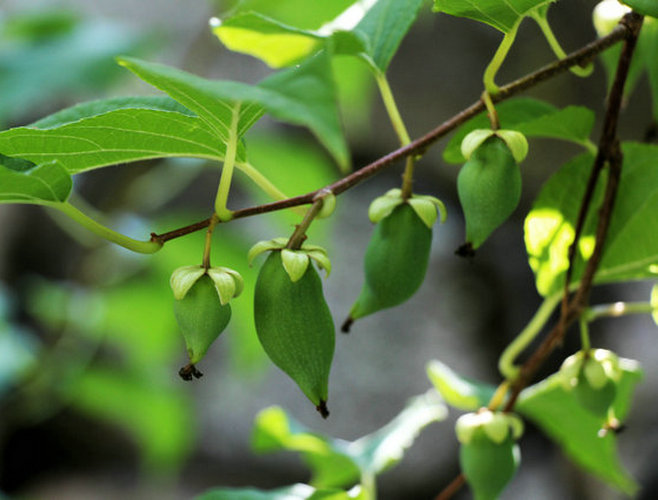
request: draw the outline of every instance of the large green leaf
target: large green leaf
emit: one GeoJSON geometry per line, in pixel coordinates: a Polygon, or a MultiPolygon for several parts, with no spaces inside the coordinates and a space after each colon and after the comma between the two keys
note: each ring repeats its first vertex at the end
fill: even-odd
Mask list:
{"type": "MultiPolygon", "coordinates": [[[[594,122],[594,112],[584,107],[570,106],[562,109],[558,109],[546,102],[530,98],[515,98],[504,102],[496,106],[502,128],[517,130],[530,137],[561,139],[579,144],[587,144],[594,122]]],[[[490,128],[490,123],[487,115],[483,112],[462,125],[450,140],[443,153],[444,160],[451,163],[462,163],[466,161],[461,152],[461,142],[468,133],[477,128],[490,128]]]]}
{"type": "Polygon", "coordinates": [[[252,445],[257,451],[266,452],[282,450],[300,451],[313,472],[312,485],[325,488],[346,486],[358,480],[360,472],[370,474],[378,474],[398,463],[423,428],[433,422],[445,419],[447,415],[447,408],[433,391],[411,399],[400,414],[380,429],[355,441],[350,442],[330,438],[311,432],[303,426],[289,417],[281,408],[272,407],[262,411],[256,419],[252,441],[252,445]]]}
{"type": "Polygon", "coordinates": [[[228,138],[228,130],[234,110],[239,112],[238,136],[242,136],[261,115],[264,110],[281,120],[310,128],[344,168],[349,164],[347,148],[338,116],[335,92],[331,78],[331,71],[328,55],[321,53],[298,67],[278,72],[254,86],[238,82],[208,80],[169,66],[128,58],[121,58],[119,62],[142,79],[167,93],[174,99],[196,113],[223,139],[228,138]]]}
{"type": "MultiPolygon", "coordinates": [[[[658,272],[658,220],[655,216],[658,211],[658,171],[655,167],[658,150],[657,146],[628,143],[623,146],[624,157],[623,168],[616,202],[601,262],[594,283],[603,283],[655,277],[658,272]]],[[[582,155],[567,163],[546,182],[525,221],[525,240],[530,264],[535,274],[537,287],[540,293],[545,296],[557,291],[563,286],[564,275],[568,266],[567,253],[574,236],[574,227],[581,200],[593,161],[591,154],[582,155]]],[[[583,235],[578,245],[577,259],[573,274],[574,283],[580,278],[584,264],[593,251],[595,217],[597,209],[602,200],[603,178],[595,194],[583,235]]]]}
{"type": "Polygon", "coordinates": [[[272,67],[281,67],[293,64],[325,47],[330,46],[332,54],[362,55],[380,71],[385,72],[402,39],[413,23],[424,0],[376,0],[368,3],[355,3],[334,19],[316,30],[301,29],[253,12],[241,13],[222,21],[216,20],[213,30],[218,37],[229,49],[249,54],[261,59],[272,67]]]}
{"type": "Polygon", "coordinates": [[[72,181],[70,176],[59,162],[54,161],[38,165],[22,159],[8,157],[0,153],[0,203],[32,203],[39,204],[45,202],[65,202],[69,197],[72,187],[72,181]]]}
{"type": "Polygon", "coordinates": [[[428,377],[437,390],[449,405],[462,410],[469,411],[473,411],[488,405],[496,389],[494,386],[461,376],[455,372],[445,364],[437,360],[429,362],[426,369],[428,377]]]}
{"type": "Polygon", "coordinates": [[[647,16],[658,17],[658,3],[654,0],[622,0],[623,3],[631,7],[635,11],[639,13],[647,16]]]}
{"type": "MultiPolygon", "coordinates": [[[[61,121],[63,125],[45,129],[28,127],[15,128],[0,133],[0,154],[24,158],[36,163],[40,163],[57,160],[71,175],[104,166],[162,157],[196,157],[222,161],[226,147],[199,118],[178,112],[144,108],[121,108],[66,123],[71,118],[64,112],[57,118],[43,120],[34,125],[47,126],[61,121]]],[[[238,156],[244,157],[244,151],[242,147],[238,156]]],[[[83,111],[92,111],[83,107],[83,111]]]]}
{"type": "Polygon", "coordinates": [[[443,12],[455,16],[464,17],[488,24],[506,33],[512,30],[516,24],[533,10],[537,8],[541,8],[555,1],[556,0],[434,0],[434,10],[438,12],[443,12]]]}
{"type": "MultiPolygon", "coordinates": [[[[614,432],[607,432],[602,437],[599,433],[602,424],[601,420],[581,407],[572,392],[565,391],[561,383],[559,374],[555,374],[541,382],[524,390],[519,397],[516,408],[522,415],[530,419],[552,438],[574,462],[627,494],[633,494],[637,489],[637,484],[619,462],[616,446],[617,439],[614,432]]],[[[634,388],[642,376],[636,361],[621,359],[622,377],[618,385],[614,407],[617,418],[623,420],[628,411],[634,388]]]]}

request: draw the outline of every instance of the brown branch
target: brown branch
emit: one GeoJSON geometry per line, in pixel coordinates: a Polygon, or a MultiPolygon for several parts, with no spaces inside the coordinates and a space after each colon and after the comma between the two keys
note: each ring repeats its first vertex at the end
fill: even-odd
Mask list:
{"type": "MultiPolygon", "coordinates": [[[[367,165],[347,176],[321,189],[298,196],[279,201],[233,211],[233,219],[241,218],[280,210],[311,203],[316,195],[323,189],[330,189],[336,196],[362,182],[395,162],[410,155],[421,155],[434,143],[485,109],[483,102],[478,100],[423,136],[367,165]]],[[[585,64],[593,59],[596,55],[629,36],[629,28],[622,22],[610,34],[591,43],[565,57],[513,82],[502,87],[496,95],[491,96],[494,103],[502,101],[567,71],[573,66],[585,64]]],[[[162,243],[204,229],[211,222],[209,218],[190,225],[158,235],[153,233],[150,240],[162,243]]]]}
{"type": "MultiPolygon", "coordinates": [[[[622,50],[614,81],[609,94],[598,151],[581,205],[574,240],[569,252],[569,263],[562,310],[559,320],[539,346],[521,367],[519,378],[513,384],[512,391],[503,411],[507,412],[512,411],[521,392],[532,379],[551,353],[561,344],[569,326],[579,318],[588,299],[594,277],[600,263],[604,245],[612,215],[620,178],[623,159],[617,134],[618,120],[622,104],[624,88],[637,40],[644,18],[634,12],[625,16],[621,23],[626,29],[628,34],[622,50]],[[607,163],[609,172],[604,199],[599,214],[594,250],[588,262],[573,299],[569,302],[569,284],[575,257],[574,248],[580,237],[585,218],[590,208],[593,189],[600,172],[607,163]]],[[[456,477],[437,498],[448,500],[459,488],[454,487],[460,477],[456,477]]]]}

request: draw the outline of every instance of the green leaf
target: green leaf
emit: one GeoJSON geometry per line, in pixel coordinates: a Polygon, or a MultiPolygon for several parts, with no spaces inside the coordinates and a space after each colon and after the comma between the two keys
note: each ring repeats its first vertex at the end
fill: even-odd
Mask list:
{"type": "Polygon", "coordinates": [[[0,203],[27,203],[39,204],[45,202],[57,203],[64,202],[68,199],[72,188],[72,179],[63,167],[55,161],[37,165],[31,162],[18,158],[11,158],[0,153],[0,203]]]}
{"type": "Polygon", "coordinates": [[[658,121],[658,19],[649,18],[645,18],[640,37],[644,39],[645,62],[647,69],[652,96],[654,120],[658,121]]]}
{"type": "Polygon", "coordinates": [[[415,20],[424,0],[378,0],[354,29],[365,36],[368,42],[367,54],[381,72],[385,72],[393,56],[397,50],[402,40],[415,20]]]}
{"type": "Polygon", "coordinates": [[[329,58],[326,54],[319,54],[300,66],[276,73],[254,86],[238,82],[208,80],[171,67],[130,58],[122,58],[120,62],[142,79],[167,93],[173,98],[200,116],[224,141],[227,137],[233,111],[240,102],[238,135],[242,136],[261,115],[264,110],[277,118],[287,122],[308,127],[334,156],[341,167],[346,168],[349,162],[347,146],[343,136],[337,109],[335,92],[331,78],[329,58]]]}
{"type": "Polygon", "coordinates": [[[272,490],[261,490],[250,488],[223,488],[213,489],[196,497],[195,500],[348,500],[354,497],[343,491],[333,490],[317,490],[311,486],[304,484],[295,484],[295,485],[279,488],[272,490]]]}
{"type": "Polygon", "coordinates": [[[197,114],[224,143],[228,142],[230,125],[232,121],[233,112],[237,109],[240,115],[238,126],[238,136],[242,137],[247,130],[262,116],[263,110],[257,103],[244,97],[245,93],[253,87],[238,82],[218,81],[208,80],[169,66],[144,61],[134,58],[123,57],[118,59],[119,64],[127,68],[144,81],[165,92],[184,106],[197,114]],[[242,105],[240,101],[248,101],[242,105]]]}
{"type": "MultiPolygon", "coordinates": [[[[601,261],[594,283],[604,283],[656,277],[658,271],[658,220],[655,216],[658,211],[658,172],[655,167],[658,146],[628,143],[623,145],[624,159],[618,194],[601,261]]],[[[574,236],[574,226],[593,160],[592,155],[584,154],[567,163],[549,179],[542,189],[525,221],[525,240],[530,265],[534,272],[538,291],[546,297],[563,287],[564,274],[568,265],[567,253],[574,236]]],[[[581,240],[578,245],[577,260],[573,274],[573,281],[578,282],[585,263],[593,251],[595,216],[602,199],[603,179],[601,179],[593,199],[592,209],[588,217],[581,240]]]]}
{"type": "MultiPolygon", "coordinates": [[[[613,432],[608,432],[603,436],[598,436],[602,421],[581,407],[572,393],[564,390],[558,373],[524,390],[519,397],[516,408],[522,415],[530,419],[555,441],[572,460],[586,470],[598,476],[613,486],[630,495],[637,490],[638,486],[619,462],[616,446],[616,437],[613,432]]],[[[614,407],[616,416],[621,420],[626,416],[634,388],[642,376],[635,361],[621,359],[622,377],[618,385],[614,407]]]]}
{"type": "Polygon", "coordinates": [[[551,3],[556,0],[434,0],[434,11],[448,14],[460,17],[464,17],[488,24],[501,31],[507,34],[522,19],[526,16],[534,9],[543,7],[551,3]]]}
{"type": "MultiPolygon", "coordinates": [[[[195,157],[222,161],[226,148],[199,118],[178,112],[144,108],[124,108],[84,117],[85,112],[93,113],[91,109],[84,108],[80,110],[81,119],[67,123],[77,113],[66,111],[36,123],[40,125],[63,123],[63,125],[44,129],[25,127],[10,129],[0,133],[0,152],[6,155],[21,157],[36,163],[41,163],[57,160],[71,175],[110,165],[164,157],[195,157]]],[[[244,149],[240,152],[244,158],[244,149]]]]}
{"type": "Polygon", "coordinates": [[[437,390],[449,405],[462,410],[468,411],[472,411],[488,405],[496,389],[495,387],[488,384],[484,384],[475,380],[463,377],[455,372],[446,365],[437,360],[430,361],[426,367],[428,377],[437,390]]]}
{"type": "Polygon", "coordinates": [[[622,4],[623,3],[629,6],[636,12],[647,16],[658,17],[658,3],[654,0],[622,0],[622,4]]]}
{"type": "Polygon", "coordinates": [[[653,286],[650,299],[650,303],[655,312],[652,313],[652,317],[657,326],[658,326],[658,283],[653,286]]]}
{"type": "Polygon", "coordinates": [[[400,414],[382,428],[353,442],[333,439],[312,433],[303,426],[292,419],[279,407],[272,407],[264,410],[257,416],[252,439],[254,449],[261,452],[288,450],[301,452],[313,472],[312,485],[325,488],[346,486],[357,480],[361,472],[369,474],[378,474],[398,463],[423,428],[433,422],[445,419],[447,415],[447,410],[434,391],[411,399],[400,414]]]}
{"type": "Polygon", "coordinates": [[[557,139],[583,144],[588,141],[595,121],[595,115],[593,111],[585,107],[579,106],[568,106],[568,107],[540,116],[535,119],[520,123],[513,128],[529,137],[537,137],[557,139]]]}
{"type": "Polygon", "coordinates": [[[411,447],[414,441],[425,427],[431,423],[443,420],[448,416],[447,408],[433,390],[425,394],[410,399],[401,413],[396,416],[393,420],[378,430],[349,444],[346,449],[348,453],[360,466],[362,470],[368,471],[373,474],[379,474],[401,461],[407,449],[411,447]]]}
{"type": "MultiPolygon", "coordinates": [[[[528,98],[514,98],[496,105],[501,127],[503,129],[519,130],[520,124],[531,123],[559,112],[553,105],[536,99],[528,98]]],[[[490,127],[490,123],[485,111],[465,123],[455,133],[447,145],[443,153],[443,157],[446,162],[457,164],[461,164],[466,161],[461,151],[461,144],[464,138],[472,131],[476,129],[485,129],[490,127]]]]}

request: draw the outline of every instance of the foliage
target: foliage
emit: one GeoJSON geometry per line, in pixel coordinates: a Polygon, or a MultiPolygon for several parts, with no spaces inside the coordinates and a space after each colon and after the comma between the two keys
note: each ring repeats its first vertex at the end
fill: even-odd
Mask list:
{"type": "MultiPolygon", "coordinates": [[[[614,389],[598,415],[589,412],[568,385],[573,380],[596,379],[597,363],[583,362],[567,385],[559,372],[526,388],[572,322],[580,321],[582,347],[577,357],[587,360],[591,350],[588,325],[596,318],[634,312],[656,315],[656,288],[647,303],[611,307],[588,304],[590,285],[654,279],[658,273],[658,146],[627,141],[620,145],[617,132],[619,109],[642,71],[647,71],[654,104],[658,102],[658,19],[641,17],[632,13],[581,57],[565,56],[547,22],[552,0],[434,0],[433,11],[485,23],[503,33],[503,39],[482,77],[484,91],[479,102],[420,139],[412,142],[386,77],[387,70],[406,33],[427,6],[420,0],[327,1],[313,10],[313,16],[300,18],[298,0],[266,1],[239,1],[227,17],[211,21],[213,32],[227,48],[259,58],[276,71],[257,84],[203,78],[173,67],[120,54],[117,63],[167,96],[105,98],[73,106],[29,124],[0,132],[0,203],[40,205],[54,210],[98,236],[137,253],[154,254],[150,271],[120,255],[97,254],[96,258],[129,270],[109,287],[72,289],[46,282],[32,282],[32,315],[70,339],[78,361],[70,367],[53,356],[40,360],[38,343],[0,317],[0,342],[15,353],[0,371],[0,393],[14,383],[58,404],[65,400],[86,412],[120,423],[141,446],[145,468],[177,468],[188,451],[191,416],[184,393],[158,378],[156,361],[172,364],[177,352],[173,317],[134,324],[128,311],[137,304],[155,311],[170,302],[166,275],[183,264],[187,277],[172,279],[179,319],[190,353],[190,364],[179,372],[187,380],[202,376],[195,367],[228,321],[259,339],[266,354],[296,382],[325,418],[335,337],[332,320],[314,264],[328,271],[332,268],[314,222],[332,215],[337,196],[401,158],[407,159],[401,186],[374,201],[369,214],[377,226],[365,261],[367,286],[358,301],[373,302],[363,311],[353,310],[342,328],[347,331],[353,319],[410,300],[424,279],[433,222],[446,210],[438,198],[413,192],[414,169],[427,148],[443,135],[456,131],[442,153],[448,163],[464,163],[459,193],[467,219],[481,223],[459,253],[487,252],[487,237],[512,214],[520,198],[527,137],[571,142],[584,150],[547,178],[525,220],[525,245],[538,292],[546,300],[533,319],[501,355],[499,366],[503,379],[497,387],[463,377],[436,360],[428,364],[428,377],[448,404],[467,413],[467,436],[457,428],[463,464],[472,463],[466,478],[480,498],[495,498],[512,476],[518,462],[514,411],[543,430],[575,463],[630,496],[639,487],[618,459],[615,433],[626,419],[641,371],[635,361],[620,359],[618,376],[608,378],[614,389]],[[75,177],[92,170],[149,159],[190,158],[222,164],[213,210],[201,222],[162,222],[161,228],[177,228],[140,241],[102,225],[75,195],[75,177]],[[340,88],[335,79],[336,63],[347,58],[367,69],[378,89],[401,148],[351,174],[348,140],[341,124],[340,88]],[[611,81],[601,140],[592,142],[595,112],[577,104],[564,107],[515,94],[569,67],[580,77],[590,74],[580,64],[623,39],[623,47],[603,53],[611,81]],[[560,62],[502,88],[493,82],[514,41],[518,27],[528,17],[537,23],[560,62]],[[272,235],[249,251],[250,258],[264,250],[272,252],[258,281],[244,258],[251,239],[232,229],[241,218],[290,209],[297,224],[289,238],[272,235]],[[341,176],[337,182],[323,155],[310,147],[262,137],[251,128],[264,116],[309,129],[330,155],[341,176]],[[268,203],[238,210],[227,208],[236,170],[268,203]],[[116,367],[89,363],[103,338],[112,345],[133,347],[122,361],[130,377],[118,376],[116,367]],[[563,296],[561,318],[523,365],[515,366],[516,357],[538,337],[563,296]],[[487,467],[503,446],[510,474],[492,478],[487,467]],[[245,296],[257,295],[255,329],[252,305],[236,298],[243,279],[245,296]],[[206,287],[191,294],[181,310],[187,292],[201,278],[206,287]],[[484,487],[474,479],[471,470],[486,471],[484,487]],[[217,227],[224,233],[220,247],[212,244],[217,227]],[[211,267],[211,259],[231,264],[235,269],[211,267]],[[214,307],[226,307],[220,319],[207,311],[214,307]],[[168,415],[157,427],[150,424],[155,415],[168,415]],[[188,235],[205,228],[205,237],[188,235]]],[[[295,451],[312,470],[309,483],[269,490],[216,488],[198,497],[204,499],[375,499],[377,475],[398,463],[423,428],[446,417],[446,407],[433,393],[415,397],[391,423],[357,440],[344,441],[310,431],[276,406],[257,415],[251,444],[257,452],[295,451]]],[[[2,34],[20,39],[19,47],[3,65],[16,75],[19,61],[30,59],[42,37],[83,49],[86,42],[73,38],[75,18],[45,18],[16,23],[2,34]]],[[[95,63],[97,54],[76,54],[64,83],[77,82],[95,63]]],[[[248,364],[264,358],[255,340],[243,342],[235,357],[248,364]]],[[[652,1],[623,2],[645,16],[658,16],[652,1]]],[[[14,84],[0,80],[0,95],[19,95],[14,84]]],[[[176,180],[167,179],[166,196],[176,196],[176,180]]],[[[133,47],[107,45],[115,54],[133,47]]]]}

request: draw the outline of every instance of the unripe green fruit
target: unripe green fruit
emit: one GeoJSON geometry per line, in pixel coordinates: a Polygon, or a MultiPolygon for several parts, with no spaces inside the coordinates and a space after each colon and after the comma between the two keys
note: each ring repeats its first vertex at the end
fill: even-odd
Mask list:
{"type": "Polygon", "coordinates": [[[501,443],[495,443],[487,437],[482,429],[478,429],[470,442],[466,444],[461,443],[459,456],[461,469],[473,493],[475,500],[493,500],[497,499],[506,486],[512,479],[518,467],[520,460],[520,453],[518,447],[511,435],[501,443]]]}
{"type": "MultiPolygon", "coordinates": [[[[229,304],[221,305],[219,296],[213,280],[205,273],[192,286],[182,299],[175,301],[174,306],[175,315],[185,341],[191,365],[198,363],[206,353],[208,349],[226,327],[231,317],[231,309],[229,304]]],[[[191,375],[200,376],[199,372],[194,370],[185,372],[185,367],[181,372],[182,378],[191,378],[191,375]]]]}
{"type": "Polygon", "coordinates": [[[260,270],[256,284],[254,300],[254,316],[257,335],[268,357],[282,370],[292,378],[325,419],[328,415],[326,404],[328,397],[328,380],[335,347],[335,329],[331,314],[323,296],[322,283],[313,265],[309,265],[301,278],[293,282],[284,268],[281,257],[281,251],[273,251],[269,256],[260,270]]]}
{"type": "Polygon", "coordinates": [[[459,253],[466,253],[479,247],[497,227],[501,225],[511,214],[519,203],[521,192],[521,177],[519,167],[505,141],[498,136],[491,136],[474,151],[459,173],[457,184],[459,197],[466,220],[466,246],[459,253]]]}
{"type": "Polygon", "coordinates": [[[595,388],[591,386],[582,371],[578,378],[578,382],[573,391],[575,397],[581,406],[594,415],[605,418],[608,414],[608,411],[615,399],[616,395],[616,385],[613,381],[609,381],[601,388],[595,388]]]}
{"type": "Polygon", "coordinates": [[[420,287],[424,279],[428,265],[432,236],[432,231],[421,219],[413,208],[407,203],[401,203],[386,217],[377,224],[365,254],[365,282],[360,295],[350,311],[350,316],[343,326],[343,331],[348,331],[352,321],[380,310],[398,305],[410,298],[420,287]]]}

